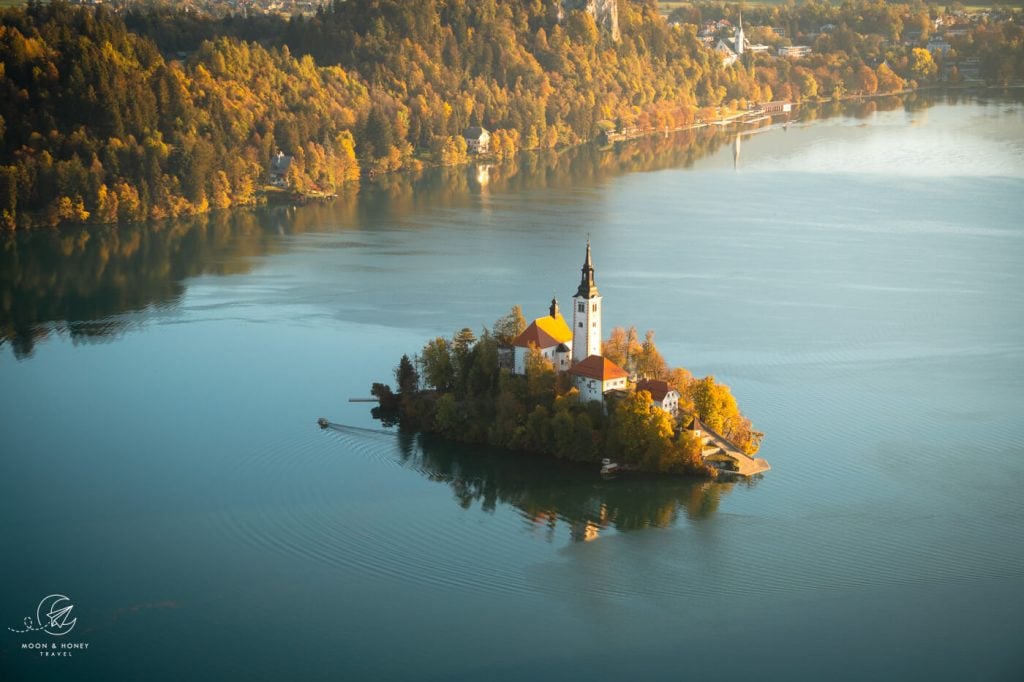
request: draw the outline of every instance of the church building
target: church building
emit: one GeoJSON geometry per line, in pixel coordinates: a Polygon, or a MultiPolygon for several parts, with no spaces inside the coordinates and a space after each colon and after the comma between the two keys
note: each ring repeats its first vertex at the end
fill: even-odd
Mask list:
{"type": "Polygon", "coordinates": [[[720,38],[715,48],[720,53],[724,67],[729,66],[741,58],[745,50],[750,47],[750,43],[746,38],[743,30],[742,21],[742,14],[740,11],[739,22],[733,38],[720,38]]]}
{"type": "Polygon", "coordinates": [[[573,300],[573,362],[578,363],[592,355],[600,356],[602,351],[601,320],[601,312],[602,300],[595,283],[590,244],[588,238],[585,261],[581,269],[581,281],[573,300]]]}
{"type": "Polygon", "coordinates": [[[553,299],[547,316],[535,320],[513,341],[514,353],[514,373],[525,374],[527,355],[531,346],[538,348],[543,356],[552,362],[556,371],[568,371],[583,400],[601,401],[607,392],[627,389],[628,373],[613,362],[602,356],[602,298],[596,286],[589,239],[581,272],[581,280],[576,293],[572,299],[572,325],[571,330],[559,311],[557,301],[553,299]]]}
{"type": "Polygon", "coordinates": [[[573,335],[559,310],[557,300],[553,298],[549,310],[549,315],[536,319],[520,334],[512,342],[514,350],[514,374],[526,374],[526,358],[531,346],[537,347],[545,358],[551,361],[557,371],[569,370],[572,354],[573,335]]]}

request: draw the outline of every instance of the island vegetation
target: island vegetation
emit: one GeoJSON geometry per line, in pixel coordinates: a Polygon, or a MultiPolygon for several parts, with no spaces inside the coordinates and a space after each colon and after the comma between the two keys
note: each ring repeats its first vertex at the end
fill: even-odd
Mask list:
{"type": "Polygon", "coordinates": [[[383,383],[373,384],[372,393],[381,402],[377,414],[387,424],[444,436],[455,441],[485,444],[583,462],[598,462],[606,457],[635,470],[695,475],[716,476],[717,470],[703,462],[701,440],[688,428],[694,416],[750,454],[757,452],[763,434],[754,431],[749,420],[742,415],[728,386],[715,381],[713,376],[696,379],[684,368],[670,368],[656,346],[650,330],[641,342],[635,329],[614,328],[601,353],[634,376],[667,381],[680,392],[679,417],[652,405],[651,393],[633,387],[603,401],[582,400],[578,389],[535,346],[527,353],[525,375],[515,375],[501,358],[508,357],[513,339],[527,327],[518,305],[489,329],[484,328],[479,337],[467,327],[448,338],[438,337],[427,342],[416,357],[403,356],[394,370],[395,388],[383,383]]]}
{"type": "Polygon", "coordinates": [[[520,152],[573,146],[608,130],[676,130],[752,103],[784,98],[796,102],[877,94],[965,78],[961,68],[969,59],[979,81],[1003,85],[1022,80],[1024,47],[1018,13],[1005,13],[969,23],[939,51],[928,51],[926,39],[940,12],[932,5],[859,0],[833,5],[812,1],[746,10],[752,36],[774,46],[815,36],[811,53],[794,59],[758,52],[728,66],[700,32],[707,19],[734,15],[735,7],[699,3],[675,8],[668,22],[653,0],[619,0],[614,32],[582,3],[553,0],[373,0],[337,0],[306,16],[201,13],[133,3],[124,8],[70,6],[59,1],[0,10],[0,225],[8,229],[66,223],[112,223],[181,216],[260,202],[272,196],[329,196],[371,174],[436,164],[457,165],[468,159],[465,128],[479,125],[491,131],[490,158],[506,159],[520,152]],[[280,178],[268,183],[268,166],[279,151],[292,160],[280,178]],[[786,38],[767,28],[785,28],[786,38]]]}

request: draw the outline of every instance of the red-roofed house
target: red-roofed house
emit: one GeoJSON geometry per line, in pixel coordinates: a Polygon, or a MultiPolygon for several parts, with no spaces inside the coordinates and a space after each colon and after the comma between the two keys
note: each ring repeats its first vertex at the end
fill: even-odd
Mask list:
{"type": "Polygon", "coordinates": [[[560,312],[556,300],[552,299],[549,315],[535,320],[518,336],[513,340],[514,354],[514,373],[519,374],[526,374],[526,358],[531,346],[536,346],[541,352],[543,356],[552,362],[556,371],[568,370],[571,362],[573,334],[560,312]]]}
{"type": "Polygon", "coordinates": [[[673,416],[677,415],[680,396],[679,392],[673,388],[665,381],[644,379],[638,382],[636,386],[636,391],[647,391],[651,394],[652,404],[664,410],[673,416]]]}
{"type": "Polygon", "coordinates": [[[601,401],[605,393],[613,390],[626,388],[628,376],[627,372],[613,362],[599,355],[591,355],[572,366],[569,371],[573,378],[574,385],[579,389],[581,401],[601,401]]]}

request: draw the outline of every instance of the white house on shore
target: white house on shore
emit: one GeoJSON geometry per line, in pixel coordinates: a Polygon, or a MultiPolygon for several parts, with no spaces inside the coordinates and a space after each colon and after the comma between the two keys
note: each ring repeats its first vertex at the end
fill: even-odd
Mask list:
{"type": "Polygon", "coordinates": [[[680,393],[669,385],[666,381],[644,379],[636,383],[636,391],[648,391],[652,399],[652,405],[658,407],[667,412],[674,417],[678,415],[678,406],[680,398],[680,393]]]}
{"type": "Polygon", "coordinates": [[[488,153],[491,136],[490,132],[485,128],[478,126],[466,128],[463,135],[466,141],[468,153],[484,154],[488,153]]]}
{"type": "Polygon", "coordinates": [[[284,154],[280,149],[272,159],[268,169],[268,175],[269,183],[275,187],[284,188],[288,188],[288,174],[293,162],[293,156],[284,154]]]}
{"type": "Polygon", "coordinates": [[[602,401],[606,393],[615,390],[623,390],[627,388],[628,373],[613,362],[599,355],[592,355],[572,366],[569,371],[572,376],[574,385],[579,391],[581,401],[602,401]]]}

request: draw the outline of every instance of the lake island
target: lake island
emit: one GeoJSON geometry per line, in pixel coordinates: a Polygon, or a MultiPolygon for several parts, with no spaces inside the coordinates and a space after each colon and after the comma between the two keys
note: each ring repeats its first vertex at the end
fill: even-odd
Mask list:
{"type": "Polygon", "coordinates": [[[652,330],[640,341],[635,328],[615,328],[607,340],[602,340],[603,299],[597,287],[589,237],[579,285],[572,299],[571,328],[553,296],[547,314],[527,324],[518,305],[478,337],[466,326],[451,338],[437,337],[427,343],[415,358],[403,355],[394,372],[398,393],[384,383],[373,383],[372,392],[381,405],[374,412],[384,423],[442,435],[457,441],[485,444],[584,462],[603,462],[602,473],[622,469],[715,477],[721,474],[751,476],[769,470],[766,460],[755,457],[763,437],[740,412],[728,386],[716,382],[712,375],[697,380],[686,368],[670,368],[656,347],[652,330]]]}

